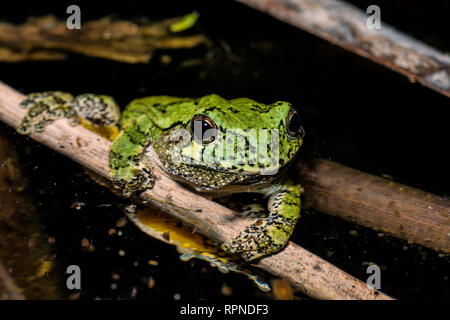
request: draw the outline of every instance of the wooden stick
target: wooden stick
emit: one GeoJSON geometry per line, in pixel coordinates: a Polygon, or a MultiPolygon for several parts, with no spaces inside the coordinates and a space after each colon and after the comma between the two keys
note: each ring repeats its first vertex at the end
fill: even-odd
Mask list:
{"type": "Polygon", "coordinates": [[[381,29],[370,30],[367,26],[367,20],[369,15],[355,7],[342,1],[334,0],[236,0],[249,6],[269,14],[281,20],[313,34],[355,53],[372,60],[408,77],[412,82],[416,81],[450,98],[450,56],[439,51],[411,37],[396,30],[385,23],[381,23],[381,29]]]}
{"type": "Polygon", "coordinates": [[[300,174],[300,180],[307,191],[303,194],[305,202],[316,210],[337,216],[350,221],[381,231],[389,233],[397,237],[437,250],[450,253],[450,202],[448,198],[441,197],[382,178],[369,174],[326,160],[319,159],[315,161],[310,169],[305,163],[299,162],[297,168],[300,174]]]}
{"type": "Polygon", "coordinates": [[[114,21],[109,17],[101,18],[93,21],[83,22],[83,30],[69,30],[66,25],[66,21],[60,20],[52,15],[30,18],[25,24],[17,25],[0,21],[0,61],[15,62],[29,60],[49,60],[53,59],[60,60],[67,58],[66,52],[71,52],[129,63],[148,63],[153,56],[155,51],[161,49],[172,49],[189,48],[208,43],[208,39],[202,35],[179,35],[170,31],[170,26],[181,18],[168,19],[150,24],[139,25],[128,21],[114,21]]]}
{"type": "MultiPolygon", "coordinates": [[[[285,250],[277,254],[262,259],[255,265],[273,274],[289,281],[293,287],[317,299],[392,299],[377,290],[368,288],[366,284],[329,263],[295,244],[289,243],[285,250]]],[[[155,187],[140,194],[143,200],[164,210],[182,221],[195,227],[195,230],[219,242],[232,239],[252,221],[218,204],[185,189],[165,175],[158,167],[159,162],[153,148],[149,148],[146,157],[157,178],[155,187]]],[[[91,170],[109,179],[108,156],[110,142],[80,126],[71,127],[65,119],[60,119],[47,127],[42,133],[32,134],[32,138],[69,157],[91,170]]],[[[6,85],[0,82],[0,119],[14,128],[18,126],[25,113],[23,109],[18,106],[24,96],[6,85]]]]}
{"type": "MultiPolygon", "coordinates": [[[[450,252],[449,200],[405,186],[324,160],[316,162],[314,171],[307,170],[303,163],[299,166],[306,189],[305,200],[317,210],[335,215],[358,223],[428,247],[446,252],[450,252]]],[[[395,70],[445,95],[450,96],[450,57],[412,38],[397,31],[383,23],[381,30],[370,30],[366,25],[367,15],[356,8],[341,1],[329,0],[314,1],[308,0],[237,0],[250,6],[270,14],[282,20],[395,70]]]]}
{"type": "Polygon", "coordinates": [[[0,300],[25,300],[25,297],[18,286],[15,283],[13,279],[8,272],[4,266],[1,260],[0,261],[0,300]]]}

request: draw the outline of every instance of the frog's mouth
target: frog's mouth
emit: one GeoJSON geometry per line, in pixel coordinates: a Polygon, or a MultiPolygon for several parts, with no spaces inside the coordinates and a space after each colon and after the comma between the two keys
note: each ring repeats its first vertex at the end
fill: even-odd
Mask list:
{"type": "Polygon", "coordinates": [[[157,165],[174,180],[190,187],[199,192],[218,193],[252,192],[256,189],[263,188],[268,185],[283,174],[289,163],[285,163],[281,164],[277,163],[273,172],[263,171],[267,169],[255,166],[251,167],[246,166],[225,168],[222,166],[215,166],[210,163],[207,164],[197,163],[193,160],[189,161],[173,161],[170,152],[164,152],[171,148],[161,149],[159,153],[155,153],[155,157],[152,157],[153,163],[157,165]]]}

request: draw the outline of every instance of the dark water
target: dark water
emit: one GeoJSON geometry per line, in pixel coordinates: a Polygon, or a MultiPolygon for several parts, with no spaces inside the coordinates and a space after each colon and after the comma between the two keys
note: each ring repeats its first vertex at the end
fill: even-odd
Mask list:
{"type": "MultiPolygon", "coordinates": [[[[324,157],[377,175],[388,174],[396,181],[442,195],[449,195],[448,172],[448,139],[449,99],[444,97],[370,61],[354,55],[313,36],[235,2],[191,2],[187,3],[128,1],[126,5],[80,1],[83,19],[92,19],[111,14],[119,18],[130,19],[146,16],[153,18],[167,18],[197,10],[201,16],[197,29],[213,39],[213,48],[158,52],[149,65],[131,65],[74,55],[67,61],[12,64],[0,63],[1,80],[23,92],[59,90],[75,93],[93,92],[112,95],[123,106],[133,98],[152,95],[199,96],[214,93],[230,98],[245,96],[267,103],[277,100],[291,101],[301,113],[307,132],[302,157],[324,157]],[[182,68],[181,62],[188,59],[204,59],[203,65],[182,68]],[[159,57],[168,53],[174,60],[169,66],[161,65],[159,57]]],[[[83,271],[82,298],[129,298],[133,288],[137,289],[137,298],[170,299],[177,293],[183,298],[222,298],[221,288],[224,282],[233,289],[233,297],[264,297],[251,283],[238,275],[223,275],[200,260],[185,264],[179,260],[175,249],[150,238],[129,224],[122,229],[122,236],[109,236],[108,231],[123,214],[113,205],[118,200],[108,192],[90,181],[76,164],[46,148],[9,131],[22,157],[26,175],[44,222],[44,234],[56,237],[55,249],[61,272],[68,264],[78,264],[83,271]],[[93,252],[82,251],[80,243],[86,237],[96,247],[93,252]],[[69,208],[74,201],[86,203],[79,211],[69,208]],[[155,280],[155,286],[148,290],[147,283],[150,276],[155,280]],[[148,259],[158,260],[158,266],[147,266],[148,259]],[[120,280],[112,280],[111,273],[120,274],[120,280]],[[119,250],[125,250],[125,256],[118,255],[119,250]]],[[[448,278],[449,260],[434,251],[387,236],[381,237],[374,231],[314,211],[305,211],[292,240],[364,281],[368,262],[374,262],[382,268],[382,291],[395,297],[406,299],[450,299],[448,278]],[[357,236],[351,235],[350,230],[357,230],[357,236]]],[[[450,50],[448,17],[449,5],[445,0],[425,4],[421,1],[378,1],[383,20],[443,51],[450,50]]],[[[63,1],[53,4],[41,1],[22,4],[6,0],[0,13],[0,19],[21,22],[28,16],[52,13],[64,18],[68,3],[63,1]]],[[[352,2],[364,9],[371,1],[352,2]]]]}

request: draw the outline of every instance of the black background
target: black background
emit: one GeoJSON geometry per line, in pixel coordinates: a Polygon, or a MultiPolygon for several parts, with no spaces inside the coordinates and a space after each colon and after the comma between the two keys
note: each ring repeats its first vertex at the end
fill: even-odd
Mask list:
{"type": "MultiPolygon", "coordinates": [[[[148,65],[133,65],[73,55],[67,61],[51,62],[0,63],[0,80],[25,93],[36,91],[60,90],[75,93],[93,92],[113,95],[122,106],[136,97],[153,95],[198,96],[214,93],[230,98],[243,96],[267,103],[284,99],[293,103],[301,113],[307,133],[302,157],[324,157],[376,175],[388,174],[396,181],[445,196],[448,192],[449,99],[383,67],[234,1],[128,1],[124,2],[62,1],[1,1],[0,20],[18,23],[24,22],[26,17],[52,13],[65,19],[67,5],[80,4],[83,22],[109,15],[122,19],[137,19],[143,16],[159,19],[182,15],[197,10],[201,15],[195,31],[203,33],[213,39],[213,48],[159,52],[148,65]],[[198,66],[183,68],[180,63],[187,58],[204,59],[205,63],[198,66]],[[162,54],[169,54],[174,61],[165,67],[159,59],[162,54]]],[[[82,298],[129,298],[132,287],[138,287],[137,298],[172,299],[175,293],[180,293],[182,298],[224,298],[219,290],[224,282],[233,287],[233,297],[265,297],[241,276],[221,274],[202,262],[181,263],[174,249],[147,237],[130,224],[125,227],[123,237],[112,238],[106,234],[122,214],[114,208],[101,205],[114,203],[117,199],[108,192],[90,182],[77,165],[59,155],[4,128],[10,134],[22,156],[27,176],[44,221],[45,233],[58,239],[55,246],[61,269],[70,264],[79,264],[84,271],[82,298]],[[86,236],[97,247],[93,253],[83,252],[78,244],[86,236]],[[121,278],[116,289],[111,289],[111,272],[119,273],[121,278]],[[69,206],[75,201],[86,202],[87,206],[76,212],[69,206]],[[150,274],[156,281],[155,288],[148,290],[144,283],[150,274]],[[145,263],[149,259],[159,260],[159,267],[150,267],[145,263]],[[23,148],[32,145],[31,155],[25,156],[23,148]],[[116,252],[122,248],[126,251],[126,257],[119,257],[116,252]]],[[[438,253],[388,236],[379,237],[376,232],[314,211],[305,211],[293,237],[294,241],[362,280],[366,279],[367,262],[376,262],[382,269],[382,291],[398,298],[411,299],[449,299],[448,257],[439,257],[438,253]],[[358,237],[350,236],[349,230],[358,230],[358,237]]],[[[383,21],[445,52],[450,50],[448,13],[450,8],[448,1],[349,1],[363,9],[374,3],[380,6],[383,21]]]]}

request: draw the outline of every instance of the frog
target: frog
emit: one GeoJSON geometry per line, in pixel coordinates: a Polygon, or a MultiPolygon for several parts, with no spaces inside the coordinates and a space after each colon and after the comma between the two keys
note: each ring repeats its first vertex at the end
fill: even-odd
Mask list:
{"type": "Polygon", "coordinates": [[[250,262],[281,251],[288,243],[300,215],[302,186],[287,177],[286,171],[295,158],[303,142],[304,132],[298,111],[289,102],[281,101],[266,104],[247,98],[226,99],[216,94],[195,98],[168,96],[153,96],[135,99],[127,105],[122,113],[113,98],[105,95],[85,94],[74,97],[67,93],[55,91],[31,94],[21,103],[28,111],[18,129],[19,133],[26,134],[42,131],[50,123],[60,118],[67,118],[70,125],[77,125],[85,118],[99,127],[115,125],[121,129],[112,142],[109,151],[109,164],[113,186],[123,197],[128,198],[154,186],[155,178],[151,168],[142,159],[147,148],[151,145],[158,156],[162,168],[170,177],[195,191],[214,197],[219,197],[237,193],[261,193],[268,203],[265,207],[257,204],[247,205],[241,213],[253,221],[233,239],[221,243],[220,247],[229,254],[238,255],[246,261],[250,262]]]}

